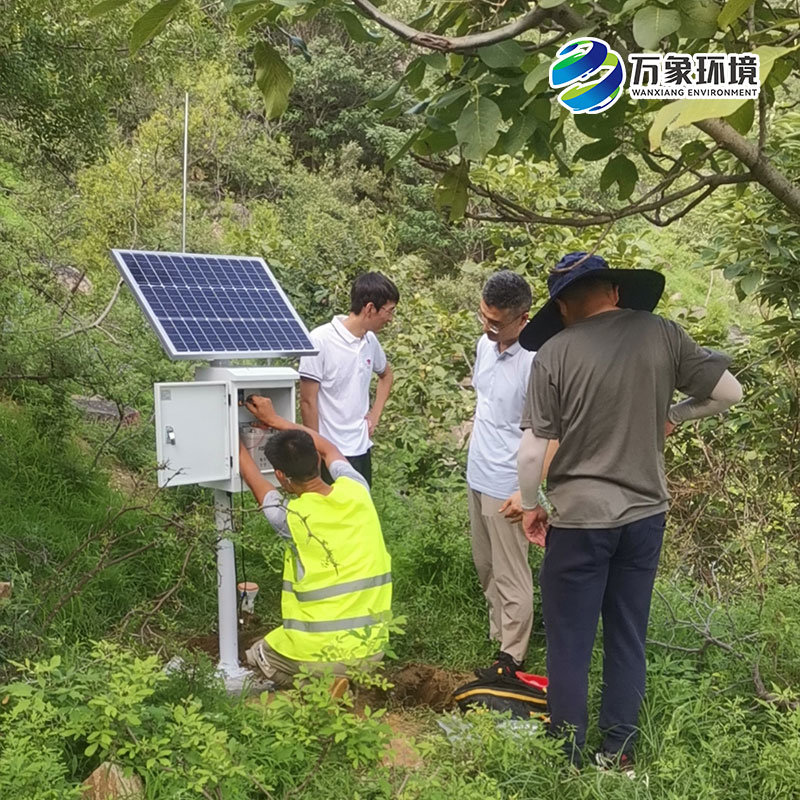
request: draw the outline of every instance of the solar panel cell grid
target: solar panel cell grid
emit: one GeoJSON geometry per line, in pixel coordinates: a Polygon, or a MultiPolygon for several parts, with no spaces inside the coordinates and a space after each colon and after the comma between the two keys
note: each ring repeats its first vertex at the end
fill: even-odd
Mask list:
{"type": "Polygon", "coordinates": [[[282,355],[298,355],[315,352],[306,329],[262,259],[255,258],[113,250],[114,260],[168,352],[174,358],[266,357],[282,355]]]}

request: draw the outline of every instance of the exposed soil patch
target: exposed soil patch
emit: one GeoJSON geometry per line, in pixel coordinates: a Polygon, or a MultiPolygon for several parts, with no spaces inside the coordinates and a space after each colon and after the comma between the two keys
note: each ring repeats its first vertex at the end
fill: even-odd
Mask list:
{"type": "MultiPolygon", "coordinates": [[[[411,663],[398,668],[387,667],[386,678],[394,686],[389,690],[355,688],[357,711],[366,706],[408,709],[422,707],[438,712],[452,707],[451,696],[455,688],[474,679],[472,673],[446,670],[427,664],[411,663]]],[[[259,619],[251,617],[245,619],[239,631],[239,656],[241,663],[245,661],[244,653],[252,644],[267,632],[259,619]]],[[[190,650],[201,650],[213,658],[218,658],[218,638],[215,634],[190,638],[186,644],[190,650]]]]}
{"type": "Polygon", "coordinates": [[[453,690],[464,683],[475,679],[471,673],[449,671],[425,664],[409,664],[386,676],[395,686],[390,692],[391,699],[398,705],[406,708],[424,706],[439,712],[452,706],[451,697],[453,690]]]}
{"type": "MultiPolygon", "coordinates": [[[[243,624],[239,625],[238,638],[238,653],[240,662],[245,664],[245,651],[255,642],[261,638],[271,629],[264,626],[263,622],[255,616],[247,614],[243,616],[243,624]]],[[[186,640],[186,647],[193,651],[202,651],[215,660],[219,658],[219,644],[218,633],[208,635],[196,636],[186,640]]]]}
{"type": "Polygon", "coordinates": [[[414,769],[422,764],[423,760],[414,744],[414,739],[424,734],[430,727],[428,723],[406,712],[389,712],[383,717],[383,721],[393,730],[386,753],[382,760],[385,766],[414,769]]]}

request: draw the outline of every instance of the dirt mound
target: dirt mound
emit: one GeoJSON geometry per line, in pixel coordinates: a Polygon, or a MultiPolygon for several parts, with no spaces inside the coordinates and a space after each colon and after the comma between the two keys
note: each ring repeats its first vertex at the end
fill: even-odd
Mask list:
{"type": "Polygon", "coordinates": [[[390,694],[393,701],[403,707],[426,706],[437,712],[450,708],[453,689],[475,678],[471,673],[451,672],[427,664],[409,664],[387,676],[394,686],[390,694]]]}

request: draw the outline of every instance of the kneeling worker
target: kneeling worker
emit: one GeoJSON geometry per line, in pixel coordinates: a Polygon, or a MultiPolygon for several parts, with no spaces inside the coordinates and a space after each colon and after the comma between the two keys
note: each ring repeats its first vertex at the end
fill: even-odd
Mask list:
{"type": "Polygon", "coordinates": [[[291,497],[286,503],[276,487],[263,477],[246,448],[240,443],[240,472],[273,528],[287,542],[283,574],[282,609],[283,624],[247,650],[248,664],[258,667],[277,688],[288,688],[303,665],[314,671],[329,669],[336,675],[344,675],[351,664],[380,660],[388,639],[388,620],[391,603],[391,560],[385,546],[379,520],[365,479],[349,463],[336,446],[316,432],[280,417],[267,397],[251,396],[245,405],[261,423],[275,430],[263,447],[280,485],[291,497]],[[319,477],[321,458],[335,481],[330,486],[319,477]]]}

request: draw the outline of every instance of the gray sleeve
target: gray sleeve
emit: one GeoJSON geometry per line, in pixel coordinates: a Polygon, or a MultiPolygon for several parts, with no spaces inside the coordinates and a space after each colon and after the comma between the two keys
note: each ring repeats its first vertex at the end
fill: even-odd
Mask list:
{"type": "Polygon", "coordinates": [[[341,477],[347,477],[361,484],[369,491],[370,487],[365,478],[345,459],[333,461],[329,467],[330,474],[334,481],[341,477]]]}
{"type": "Polygon", "coordinates": [[[265,495],[262,505],[262,509],[266,518],[278,535],[282,538],[291,540],[291,534],[288,526],[287,517],[287,513],[283,497],[280,492],[276,490],[272,490],[265,495]]]}
{"type": "Polygon", "coordinates": [[[386,370],[388,363],[387,357],[376,336],[373,335],[374,342],[373,349],[373,372],[377,373],[380,377],[386,370]]]}
{"type": "Polygon", "coordinates": [[[527,392],[521,419],[520,426],[523,430],[532,429],[537,438],[550,439],[561,439],[560,418],[560,400],[558,388],[545,364],[538,356],[532,362],[527,392]]]}
{"type": "Polygon", "coordinates": [[[730,364],[732,359],[724,354],[699,346],[679,324],[669,321],[674,341],[676,388],[688,396],[701,400],[707,399],[730,364]]]}
{"type": "Polygon", "coordinates": [[[700,400],[695,397],[691,397],[671,407],[668,413],[668,419],[675,424],[714,415],[725,411],[733,405],[742,399],[742,387],[733,375],[726,370],[712,391],[708,399],[700,400]]]}

